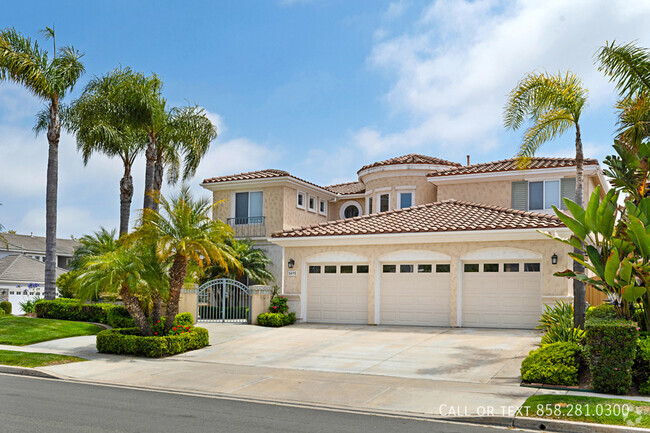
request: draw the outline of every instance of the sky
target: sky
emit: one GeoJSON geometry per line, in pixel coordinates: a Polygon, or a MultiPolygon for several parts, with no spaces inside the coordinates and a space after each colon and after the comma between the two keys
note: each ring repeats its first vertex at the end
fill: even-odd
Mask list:
{"type": "MultiPolygon", "coordinates": [[[[616,122],[614,86],[597,70],[592,56],[607,41],[631,42],[650,48],[650,2],[638,0],[521,0],[517,1],[409,0],[364,0],[118,1],[56,1],[17,2],[3,4],[0,28],[14,27],[28,37],[37,37],[44,26],[55,27],[58,46],[71,45],[82,52],[86,73],[64,102],[76,99],[89,79],[121,66],[159,75],[164,83],[163,92],[169,106],[199,104],[218,127],[218,135],[189,185],[197,195],[210,196],[200,185],[203,178],[275,167],[322,186],[354,180],[361,165],[413,152],[465,163],[468,153],[474,163],[510,158],[516,154],[524,131],[505,131],[501,114],[509,91],[530,71],[575,71],[589,91],[589,102],[580,121],[586,156],[601,159],[610,153],[616,122]]],[[[44,103],[14,84],[0,81],[0,224],[19,233],[44,235],[47,137],[33,134],[34,115],[44,103]]],[[[59,157],[58,237],[81,236],[102,227],[115,228],[119,225],[119,180],[122,174],[121,162],[97,154],[84,166],[73,136],[62,134],[59,157]]],[[[544,145],[538,155],[571,157],[575,152],[573,132],[544,145]]],[[[144,161],[141,157],[135,164],[132,216],[136,217],[143,200],[144,161]]],[[[165,185],[165,195],[178,188],[165,185]]]]}

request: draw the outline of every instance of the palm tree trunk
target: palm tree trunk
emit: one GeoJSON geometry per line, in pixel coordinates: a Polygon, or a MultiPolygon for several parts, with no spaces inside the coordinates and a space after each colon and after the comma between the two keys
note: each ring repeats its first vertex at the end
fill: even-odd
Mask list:
{"type": "MultiPolygon", "coordinates": [[[[585,316],[586,310],[586,291],[584,282],[574,279],[573,281],[574,303],[574,326],[584,329],[585,316]]],[[[583,181],[584,177],[583,172],[583,166],[584,158],[579,124],[576,122],[576,181],[575,200],[577,204],[583,207],[583,181]]],[[[584,274],[584,266],[575,260],[573,262],[573,271],[577,274],[584,274]]],[[[574,252],[581,255],[582,251],[579,248],[575,248],[574,252]]]]}
{"type": "Polygon", "coordinates": [[[161,319],[162,315],[163,300],[160,294],[155,294],[153,300],[153,306],[151,314],[151,318],[154,324],[155,323],[157,322],[161,319]]]}
{"type": "Polygon", "coordinates": [[[154,136],[151,136],[145,153],[146,163],[145,180],[144,209],[153,209],[154,202],[153,197],[151,194],[154,188],[154,175],[157,152],[156,145],[156,141],[154,136]]]}
{"type": "Polygon", "coordinates": [[[130,211],[134,189],[133,186],[133,179],[130,173],[131,167],[125,164],[123,177],[120,181],[120,237],[123,235],[128,233],[129,229],[129,225],[130,211]]]}
{"type": "Polygon", "coordinates": [[[46,242],[45,279],[44,298],[47,300],[53,300],[56,296],[56,269],[57,263],[56,246],[57,224],[57,201],[58,179],[58,150],[61,126],[59,116],[59,101],[57,95],[51,100],[50,109],[50,120],[47,135],[49,145],[48,156],[47,175],[46,198],[46,242]]]}
{"type": "MultiPolygon", "coordinates": [[[[160,193],[162,186],[163,181],[164,171],[163,159],[162,150],[159,149],[158,151],[154,168],[154,173],[153,188],[152,188],[155,193],[160,193]]],[[[158,212],[158,202],[154,201],[152,209],[158,212]]]]}
{"type": "Polygon", "coordinates": [[[153,334],[151,327],[143,311],[138,298],[132,295],[129,291],[128,287],[123,285],[120,289],[119,292],[121,298],[124,303],[125,307],[135,322],[140,331],[143,336],[152,336],[153,334]]]}
{"type": "Polygon", "coordinates": [[[170,270],[170,289],[169,302],[167,302],[165,328],[165,333],[172,328],[175,318],[178,313],[179,303],[181,290],[183,286],[187,272],[187,265],[188,261],[186,257],[180,254],[176,254],[174,258],[172,266],[170,270]]]}

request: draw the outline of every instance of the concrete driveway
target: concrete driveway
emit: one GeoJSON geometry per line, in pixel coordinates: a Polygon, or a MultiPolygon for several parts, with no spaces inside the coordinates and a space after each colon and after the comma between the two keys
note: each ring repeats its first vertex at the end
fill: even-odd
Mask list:
{"type": "Polygon", "coordinates": [[[521,361],[539,341],[538,331],[515,330],[347,325],[328,325],[302,324],[281,328],[266,328],[253,326],[224,324],[200,324],[209,329],[211,346],[202,350],[184,354],[173,358],[210,363],[262,367],[387,376],[406,378],[492,384],[518,384],[521,361]]]}

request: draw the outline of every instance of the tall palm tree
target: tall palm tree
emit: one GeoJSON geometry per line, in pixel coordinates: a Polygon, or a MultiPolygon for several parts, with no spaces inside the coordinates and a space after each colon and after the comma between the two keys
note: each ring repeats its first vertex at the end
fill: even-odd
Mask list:
{"type": "Polygon", "coordinates": [[[94,78],[89,82],[80,98],[74,102],[68,111],[69,127],[76,135],[77,145],[83,156],[84,164],[88,162],[93,152],[99,152],[111,157],[117,157],[122,160],[123,168],[123,175],[120,181],[120,222],[119,231],[120,235],[127,234],[129,227],[129,219],[134,188],[133,187],[132,168],[137,156],[143,152],[146,145],[146,135],[132,126],[126,116],[129,110],[123,97],[124,88],[137,86],[139,78],[128,68],[114,70],[103,76],[94,78]]]}
{"type": "MultiPolygon", "coordinates": [[[[575,202],[583,207],[583,169],[584,159],[579,120],[587,102],[588,93],[577,76],[570,72],[565,74],[531,73],[524,77],[510,93],[504,109],[504,124],[507,129],[517,130],[528,120],[532,124],[526,131],[518,155],[521,167],[525,167],[528,161],[543,144],[554,139],[570,129],[575,127],[576,177],[575,202]]],[[[573,280],[574,296],[574,322],[577,327],[584,327],[585,309],[585,287],[583,281],[573,280]]],[[[577,273],[584,273],[584,267],[575,260],[572,269],[577,273]]]]}
{"type": "Polygon", "coordinates": [[[241,269],[231,268],[227,270],[216,264],[205,269],[204,274],[201,279],[202,283],[214,279],[226,277],[234,279],[239,279],[246,284],[267,284],[276,280],[269,270],[271,260],[262,249],[255,247],[255,242],[250,239],[239,240],[233,239],[227,242],[232,249],[233,253],[241,264],[241,269]]]}
{"type": "Polygon", "coordinates": [[[154,246],[159,261],[172,260],[169,275],[169,298],[167,302],[165,332],[170,329],[178,312],[178,305],[181,291],[187,275],[188,262],[192,262],[202,269],[207,265],[215,263],[227,270],[233,267],[241,269],[241,265],[226,242],[232,235],[232,229],[221,221],[209,218],[209,211],[215,206],[206,199],[194,199],[187,185],[183,185],[179,194],[168,201],[158,192],[153,196],[161,208],[161,212],[150,209],[143,209],[140,225],[136,230],[123,239],[128,243],[140,243],[154,246]]]}
{"type": "MultiPolygon", "coordinates": [[[[71,47],[64,47],[55,52],[51,60],[46,51],[41,48],[38,43],[24,36],[13,28],[0,29],[0,81],[11,81],[22,85],[35,96],[47,104],[50,118],[47,134],[49,146],[48,154],[46,200],[46,250],[44,299],[54,299],[56,295],[56,239],[57,217],[58,161],[58,150],[61,128],[59,113],[59,106],[66,93],[72,89],[85,70],[81,62],[82,54],[71,47]]],[[[54,40],[55,32],[47,27],[46,34],[54,40]]]]}

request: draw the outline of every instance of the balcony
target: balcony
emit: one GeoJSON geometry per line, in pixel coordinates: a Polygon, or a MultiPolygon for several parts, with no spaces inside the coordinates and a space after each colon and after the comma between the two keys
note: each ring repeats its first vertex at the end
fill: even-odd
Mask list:
{"type": "Polygon", "coordinates": [[[256,217],[232,218],[227,218],[227,224],[234,230],[236,238],[243,238],[266,237],[265,216],[258,216],[256,217]]]}

